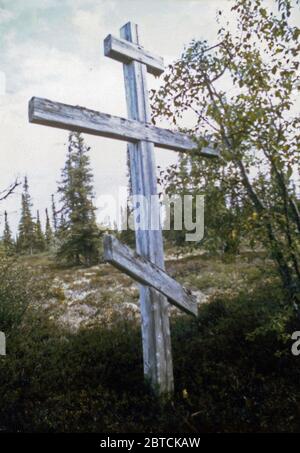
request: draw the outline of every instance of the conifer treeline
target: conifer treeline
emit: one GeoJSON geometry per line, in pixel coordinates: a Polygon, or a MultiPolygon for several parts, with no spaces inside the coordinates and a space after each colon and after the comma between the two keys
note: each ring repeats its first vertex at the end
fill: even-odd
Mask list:
{"type": "Polygon", "coordinates": [[[46,208],[46,229],[43,231],[40,219],[40,214],[37,210],[35,219],[32,214],[32,203],[29,191],[29,185],[27,176],[24,177],[23,192],[21,196],[21,213],[16,238],[13,237],[8,219],[8,215],[6,211],[4,213],[4,229],[2,239],[2,244],[6,253],[10,255],[15,254],[27,254],[31,255],[36,253],[40,253],[46,251],[50,251],[54,243],[54,236],[48,214],[48,210],[46,208]]]}
{"type": "Polygon", "coordinates": [[[60,260],[71,264],[82,264],[89,265],[97,262],[99,255],[101,230],[97,226],[96,222],[95,209],[93,202],[94,197],[92,180],[93,180],[88,153],[89,149],[85,144],[83,139],[79,133],[70,133],[69,137],[67,157],[65,165],[61,173],[61,180],[58,187],[59,203],[59,209],[57,209],[54,195],[51,196],[52,219],[50,220],[48,209],[45,209],[45,229],[42,228],[39,210],[34,218],[32,214],[32,203],[29,191],[29,185],[27,175],[24,179],[23,190],[21,201],[21,213],[17,236],[14,241],[9,224],[7,212],[4,213],[4,227],[2,239],[2,246],[7,254],[32,254],[53,251],[60,260]]]}

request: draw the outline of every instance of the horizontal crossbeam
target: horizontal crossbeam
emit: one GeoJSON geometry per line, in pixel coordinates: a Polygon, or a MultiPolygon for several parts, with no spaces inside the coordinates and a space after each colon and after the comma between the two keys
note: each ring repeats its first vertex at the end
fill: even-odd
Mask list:
{"type": "Polygon", "coordinates": [[[128,41],[108,35],[104,41],[104,52],[105,56],[106,56],[126,64],[134,60],[144,64],[147,66],[147,71],[155,76],[160,76],[164,71],[164,62],[162,58],[151,53],[143,49],[143,47],[137,44],[134,44],[128,41]]]}
{"type": "MultiPolygon", "coordinates": [[[[91,110],[78,106],[74,106],[60,103],[41,98],[33,97],[29,103],[29,121],[33,123],[100,136],[111,138],[134,143],[141,141],[151,142],[155,145],[161,148],[184,152],[197,150],[197,145],[188,135],[170,130],[159,128],[147,123],[122,118],[91,110]]],[[[200,152],[203,156],[210,157],[218,157],[220,152],[212,147],[203,147],[200,152]]]]}
{"type": "Polygon", "coordinates": [[[123,244],[114,237],[110,235],[104,235],[104,259],[140,283],[152,287],[167,297],[170,303],[176,306],[184,312],[197,316],[198,312],[197,304],[194,297],[181,285],[164,271],[150,261],[139,255],[123,244]]]}

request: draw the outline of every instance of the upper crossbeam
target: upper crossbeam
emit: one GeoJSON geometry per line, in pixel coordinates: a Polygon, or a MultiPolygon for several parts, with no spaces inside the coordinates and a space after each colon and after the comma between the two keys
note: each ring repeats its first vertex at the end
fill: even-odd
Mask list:
{"type": "Polygon", "coordinates": [[[126,64],[132,61],[137,61],[146,65],[147,71],[155,76],[160,76],[164,71],[164,62],[162,58],[151,53],[147,51],[141,46],[137,44],[134,44],[121,38],[117,38],[109,34],[104,41],[104,50],[105,56],[109,57],[118,61],[126,64]]]}

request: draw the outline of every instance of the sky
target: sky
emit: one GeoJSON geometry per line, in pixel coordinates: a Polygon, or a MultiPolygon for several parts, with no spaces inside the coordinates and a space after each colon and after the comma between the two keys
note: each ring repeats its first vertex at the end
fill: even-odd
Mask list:
{"type": "MultiPolygon", "coordinates": [[[[108,34],[119,36],[119,28],[129,21],[138,23],[142,45],[148,50],[165,58],[166,65],[178,59],[185,46],[193,39],[206,39],[210,42],[215,43],[218,26],[216,20],[217,10],[222,9],[229,18],[231,0],[13,0],[0,0],[0,183],[0,190],[5,188],[17,177],[28,176],[34,210],[39,209],[44,222],[44,209],[51,206],[51,194],[56,192],[57,184],[66,156],[68,132],[28,123],[28,102],[33,95],[65,103],[82,106],[115,115],[126,117],[126,108],[122,64],[103,56],[103,41],[108,34]]],[[[90,153],[96,198],[104,194],[117,194],[119,186],[127,186],[126,143],[85,135],[86,143],[92,148],[90,153]]],[[[15,232],[19,216],[22,189],[18,188],[15,194],[0,205],[0,234],[3,223],[3,211],[7,208],[11,225],[15,232]]],[[[176,152],[156,149],[156,163],[163,168],[177,160],[176,152]]],[[[148,74],[149,89],[158,87],[161,81],[148,74]]]]}

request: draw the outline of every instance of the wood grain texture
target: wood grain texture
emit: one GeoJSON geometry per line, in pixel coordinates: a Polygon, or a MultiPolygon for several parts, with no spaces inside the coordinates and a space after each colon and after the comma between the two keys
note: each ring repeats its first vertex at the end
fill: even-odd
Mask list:
{"type": "Polygon", "coordinates": [[[141,63],[146,65],[147,71],[155,76],[160,76],[164,71],[164,63],[163,58],[155,55],[147,51],[137,44],[134,44],[128,41],[123,39],[117,38],[109,34],[104,41],[104,52],[105,56],[106,56],[126,64],[132,61],[137,61],[141,63]]]}
{"type": "MultiPolygon", "coordinates": [[[[74,106],[56,102],[41,98],[33,97],[29,103],[29,120],[31,123],[38,124],[100,136],[135,143],[141,140],[150,142],[159,147],[176,151],[187,152],[196,150],[196,143],[187,135],[169,130],[156,127],[148,123],[144,123],[137,120],[127,119],[95,111],[78,106],[74,106]]],[[[206,157],[218,157],[218,150],[211,147],[205,147],[199,153],[206,157]]]]}
{"type": "MultiPolygon", "coordinates": [[[[140,299],[142,326],[144,373],[154,389],[160,394],[172,395],[174,388],[173,368],[167,298],[154,289],[140,284],[140,299]]],[[[157,195],[157,188],[156,169],[153,143],[141,141],[136,144],[128,144],[130,171],[131,191],[132,195],[142,195],[150,200],[151,195],[157,195]]],[[[141,122],[150,123],[151,119],[147,85],[147,70],[145,65],[134,61],[129,64],[123,64],[126,97],[128,114],[130,119],[141,122]]],[[[136,229],[135,235],[137,253],[155,264],[164,270],[164,257],[162,235],[161,229],[155,231],[151,230],[149,222],[149,228],[145,230],[136,229]]],[[[135,24],[127,23],[121,30],[121,38],[139,45],[138,30],[135,24]]]]}
{"type": "Polygon", "coordinates": [[[1,355],[5,356],[6,354],[6,337],[4,333],[5,332],[0,332],[0,355],[1,355]]]}
{"type": "Polygon", "coordinates": [[[133,278],[138,282],[152,287],[168,298],[169,302],[188,314],[198,316],[198,307],[195,298],[181,285],[163,270],[145,258],[139,255],[114,237],[110,235],[105,235],[104,240],[104,257],[106,261],[112,264],[117,268],[133,278]]]}

